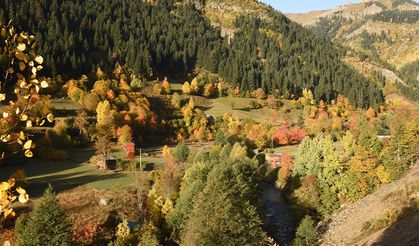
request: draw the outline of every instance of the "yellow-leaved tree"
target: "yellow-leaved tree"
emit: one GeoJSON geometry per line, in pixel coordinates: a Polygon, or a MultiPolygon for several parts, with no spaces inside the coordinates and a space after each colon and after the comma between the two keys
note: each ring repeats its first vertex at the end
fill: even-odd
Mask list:
{"type": "MultiPolygon", "coordinates": [[[[35,146],[28,133],[27,129],[36,126],[41,126],[47,121],[53,122],[53,116],[50,112],[48,105],[46,96],[41,96],[39,93],[42,88],[47,88],[48,84],[46,79],[37,75],[43,68],[43,57],[36,54],[34,50],[36,44],[34,35],[29,35],[25,32],[17,32],[11,24],[11,22],[5,24],[0,21],[0,160],[12,154],[23,152],[25,156],[29,158],[33,156],[32,150],[35,146]]],[[[24,204],[29,198],[25,190],[19,187],[15,187],[15,180],[11,179],[6,182],[0,182],[0,222],[3,222],[6,217],[15,215],[11,205],[16,200],[24,204]]]]}

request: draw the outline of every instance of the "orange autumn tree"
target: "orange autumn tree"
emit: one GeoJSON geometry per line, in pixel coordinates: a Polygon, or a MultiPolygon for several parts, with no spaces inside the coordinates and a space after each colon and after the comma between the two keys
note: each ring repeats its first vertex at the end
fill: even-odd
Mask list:
{"type": "Polygon", "coordinates": [[[293,158],[292,156],[288,154],[284,154],[281,158],[280,161],[281,165],[278,175],[276,183],[275,183],[277,188],[282,189],[284,189],[287,184],[288,180],[291,175],[291,174],[293,167],[293,158]]]}
{"type": "MultiPolygon", "coordinates": [[[[14,154],[22,151],[26,157],[33,157],[32,150],[35,146],[29,136],[25,129],[30,128],[35,125],[42,126],[47,120],[53,122],[53,115],[50,113],[46,97],[42,97],[39,93],[42,88],[47,88],[48,84],[46,79],[37,75],[43,68],[43,57],[36,54],[34,50],[36,44],[34,35],[29,35],[25,32],[17,32],[11,24],[11,22],[4,24],[0,20],[0,102],[2,106],[0,110],[0,159],[5,158],[9,153],[14,154]]],[[[9,216],[13,216],[14,214],[11,204],[17,200],[22,203],[27,202],[28,196],[25,190],[19,187],[15,187],[15,181],[13,178],[5,182],[0,183],[0,223],[9,216]]]]}
{"type": "Polygon", "coordinates": [[[284,121],[275,132],[273,136],[273,141],[278,145],[299,144],[304,138],[308,136],[308,132],[304,129],[303,128],[295,127],[289,130],[287,127],[287,123],[284,121]]]}

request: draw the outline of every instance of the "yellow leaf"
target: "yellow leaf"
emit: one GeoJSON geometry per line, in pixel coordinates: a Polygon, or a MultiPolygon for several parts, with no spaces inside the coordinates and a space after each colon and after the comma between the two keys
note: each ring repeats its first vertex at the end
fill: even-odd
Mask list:
{"type": "Polygon", "coordinates": [[[31,148],[32,144],[32,140],[28,140],[23,146],[23,148],[27,150],[31,148]]]}
{"type": "Polygon", "coordinates": [[[46,82],[45,80],[41,82],[41,87],[43,88],[47,88],[48,86],[47,80],[46,82]]]}
{"type": "Polygon", "coordinates": [[[24,154],[25,154],[25,156],[29,158],[33,157],[33,153],[29,150],[26,150],[24,154]]]}
{"type": "Polygon", "coordinates": [[[38,64],[42,64],[44,60],[42,56],[36,56],[35,60],[38,64]]]}
{"type": "Polygon", "coordinates": [[[44,68],[40,65],[38,65],[37,68],[38,71],[42,70],[44,68]]]}
{"type": "Polygon", "coordinates": [[[51,124],[54,120],[54,118],[53,113],[52,115],[51,113],[47,115],[47,119],[51,124]]]}
{"type": "Polygon", "coordinates": [[[22,61],[26,61],[27,59],[27,55],[20,51],[17,51],[15,55],[18,60],[22,61]]]}
{"type": "Polygon", "coordinates": [[[26,67],[25,63],[21,62],[19,62],[19,69],[22,71],[24,71],[26,67]]]}
{"type": "Polygon", "coordinates": [[[33,127],[32,126],[32,121],[30,120],[29,119],[26,123],[26,127],[29,128],[33,127]]]}
{"type": "Polygon", "coordinates": [[[12,210],[13,209],[7,208],[6,208],[3,213],[4,217],[5,218],[7,218],[10,214],[11,216],[12,210]]]}
{"type": "Polygon", "coordinates": [[[8,199],[7,193],[4,199],[0,199],[0,206],[3,207],[7,207],[10,203],[10,201],[8,199]]]}
{"type": "Polygon", "coordinates": [[[15,189],[17,190],[16,191],[20,194],[26,194],[26,192],[23,188],[19,187],[15,189]]]}
{"type": "Polygon", "coordinates": [[[8,180],[9,187],[13,187],[15,184],[15,180],[16,179],[12,178],[8,180]]]}
{"type": "Polygon", "coordinates": [[[35,75],[36,75],[37,71],[37,69],[38,68],[34,67],[32,69],[32,74],[35,75]]]}
{"type": "Polygon", "coordinates": [[[6,95],[3,93],[1,93],[0,96],[0,102],[4,101],[6,99],[6,95]]]}
{"type": "Polygon", "coordinates": [[[1,182],[3,183],[0,183],[0,191],[7,191],[10,187],[9,183],[5,182],[1,182]]]}
{"type": "Polygon", "coordinates": [[[20,43],[17,47],[18,50],[20,51],[24,51],[26,48],[26,44],[22,43],[20,43]]]}
{"type": "Polygon", "coordinates": [[[26,137],[24,132],[22,130],[19,134],[19,138],[22,140],[24,140],[26,137]]]}
{"type": "Polygon", "coordinates": [[[1,31],[1,36],[4,38],[6,38],[7,32],[5,28],[2,28],[1,31]]]}
{"type": "Polygon", "coordinates": [[[27,202],[28,202],[29,198],[29,195],[25,193],[21,194],[20,194],[18,198],[19,202],[23,204],[27,202]]]}
{"type": "Polygon", "coordinates": [[[24,39],[27,39],[28,37],[27,33],[23,32],[21,34],[20,32],[20,37],[24,39]]]}
{"type": "Polygon", "coordinates": [[[28,115],[24,114],[25,115],[21,115],[20,119],[21,121],[25,121],[28,120],[28,115]]]}

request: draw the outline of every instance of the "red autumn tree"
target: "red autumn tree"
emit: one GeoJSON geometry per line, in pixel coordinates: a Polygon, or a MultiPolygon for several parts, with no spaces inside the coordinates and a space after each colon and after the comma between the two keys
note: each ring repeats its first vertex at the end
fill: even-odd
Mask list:
{"type": "Polygon", "coordinates": [[[288,134],[288,143],[291,144],[299,144],[304,138],[308,136],[308,132],[304,129],[300,128],[294,128],[290,130],[288,134]]]}
{"type": "Polygon", "coordinates": [[[287,145],[288,143],[288,129],[280,127],[281,128],[278,128],[273,137],[273,141],[278,145],[287,145]]]}

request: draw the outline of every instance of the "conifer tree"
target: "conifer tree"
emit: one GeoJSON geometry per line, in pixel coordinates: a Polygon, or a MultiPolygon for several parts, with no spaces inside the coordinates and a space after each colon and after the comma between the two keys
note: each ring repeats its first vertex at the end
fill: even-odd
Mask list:
{"type": "Polygon", "coordinates": [[[37,203],[33,211],[29,216],[24,216],[18,220],[16,227],[17,240],[19,245],[26,246],[47,245],[58,246],[73,245],[71,234],[72,226],[68,219],[64,210],[60,207],[59,203],[54,194],[51,185],[44,193],[41,199],[37,203]]]}

